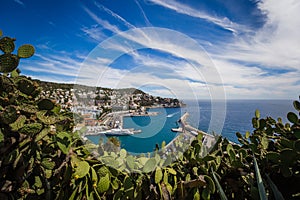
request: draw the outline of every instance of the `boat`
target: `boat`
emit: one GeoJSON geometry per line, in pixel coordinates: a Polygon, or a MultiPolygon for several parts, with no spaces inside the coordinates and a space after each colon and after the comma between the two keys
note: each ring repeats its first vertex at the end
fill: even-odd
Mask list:
{"type": "Polygon", "coordinates": [[[174,112],[176,113],[169,114],[165,117],[169,118],[172,117],[176,114],[180,112],[174,112]]]}
{"type": "Polygon", "coordinates": [[[113,129],[112,129],[104,131],[99,132],[99,134],[105,134],[107,136],[118,136],[133,135],[134,133],[135,132],[130,129],[115,128],[113,129]]]}
{"type": "Polygon", "coordinates": [[[196,131],[193,130],[189,132],[195,136],[199,135],[198,134],[196,131]]]}
{"type": "Polygon", "coordinates": [[[183,132],[183,131],[182,127],[178,127],[180,128],[172,128],[171,131],[176,132],[183,132]]]}
{"type": "Polygon", "coordinates": [[[135,133],[141,133],[143,131],[139,130],[133,130],[133,133],[137,134],[135,133]]]}

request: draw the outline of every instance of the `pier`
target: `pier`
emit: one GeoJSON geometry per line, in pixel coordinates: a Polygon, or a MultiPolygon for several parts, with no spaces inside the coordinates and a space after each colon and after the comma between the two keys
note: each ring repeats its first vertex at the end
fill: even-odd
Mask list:
{"type": "Polygon", "coordinates": [[[207,133],[192,126],[188,124],[187,119],[189,115],[189,113],[187,112],[183,114],[178,121],[178,122],[180,125],[181,126],[177,129],[180,130],[181,130],[182,134],[173,139],[172,141],[165,146],[165,151],[172,151],[172,149],[176,148],[174,147],[174,143],[178,138],[179,136],[183,135],[183,140],[185,141],[192,142],[193,138],[199,134],[203,135],[203,141],[202,139],[203,144],[207,149],[211,149],[214,145],[216,142],[217,138],[214,136],[207,133]]]}

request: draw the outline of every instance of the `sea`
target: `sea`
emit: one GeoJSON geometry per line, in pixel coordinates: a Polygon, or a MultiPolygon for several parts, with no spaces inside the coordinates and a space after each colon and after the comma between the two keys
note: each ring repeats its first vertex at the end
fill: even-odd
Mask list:
{"type": "MultiPolygon", "coordinates": [[[[269,116],[275,119],[282,118],[283,122],[287,122],[286,116],[288,112],[295,111],[293,107],[293,100],[228,100],[225,102],[214,102],[207,100],[202,100],[197,102],[185,100],[186,106],[179,108],[152,108],[148,109],[148,112],[157,112],[158,114],[154,116],[144,116],[124,117],[123,124],[123,128],[133,128],[136,130],[141,130],[141,133],[130,136],[120,136],[118,137],[121,147],[134,154],[152,152],[155,150],[156,145],[160,146],[164,140],[167,144],[181,133],[171,131],[172,128],[178,128],[178,121],[185,112],[189,113],[187,121],[190,125],[210,134],[219,134],[231,141],[238,143],[236,135],[237,131],[244,135],[248,131],[253,131],[252,122],[251,124],[252,119],[255,115],[255,110],[258,109],[262,118],[269,116]]],[[[98,136],[86,136],[90,141],[98,145],[100,138],[105,141],[105,136],[96,135],[98,136]]]]}

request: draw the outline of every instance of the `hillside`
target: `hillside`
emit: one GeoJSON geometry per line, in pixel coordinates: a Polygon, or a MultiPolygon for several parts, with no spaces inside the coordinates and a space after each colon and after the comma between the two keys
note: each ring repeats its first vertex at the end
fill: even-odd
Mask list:
{"type": "MultiPolygon", "coordinates": [[[[60,83],[44,81],[36,79],[34,79],[43,89],[44,90],[58,89],[69,90],[73,89],[74,87],[77,88],[85,89],[90,91],[93,90],[104,90],[109,91],[114,90],[110,88],[101,87],[97,87],[82,85],[66,83],[60,83]]],[[[115,90],[121,92],[119,93],[124,93],[124,92],[128,93],[139,94],[146,94],[143,91],[135,88],[122,88],[118,89],[114,89],[115,90]]]]}

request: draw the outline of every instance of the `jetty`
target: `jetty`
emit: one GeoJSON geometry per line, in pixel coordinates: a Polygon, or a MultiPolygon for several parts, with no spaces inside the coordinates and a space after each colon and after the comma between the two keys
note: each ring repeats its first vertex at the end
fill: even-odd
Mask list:
{"type": "Polygon", "coordinates": [[[215,143],[217,139],[215,136],[207,133],[194,127],[193,127],[187,123],[187,119],[189,115],[187,111],[180,119],[180,123],[184,131],[188,133],[197,136],[195,135],[202,134],[203,136],[203,145],[205,145],[208,149],[212,148],[215,143]]]}
{"type": "Polygon", "coordinates": [[[183,140],[190,142],[194,139],[194,137],[198,135],[199,134],[203,135],[202,143],[207,149],[211,149],[214,145],[216,142],[218,138],[217,137],[207,133],[194,127],[189,124],[188,125],[187,119],[190,113],[186,112],[179,118],[178,123],[180,126],[180,127],[170,129],[174,132],[178,132],[183,133],[176,137],[169,143],[165,146],[166,151],[172,151],[173,148],[174,150],[174,144],[176,140],[177,140],[179,136],[183,135],[183,140]]]}

